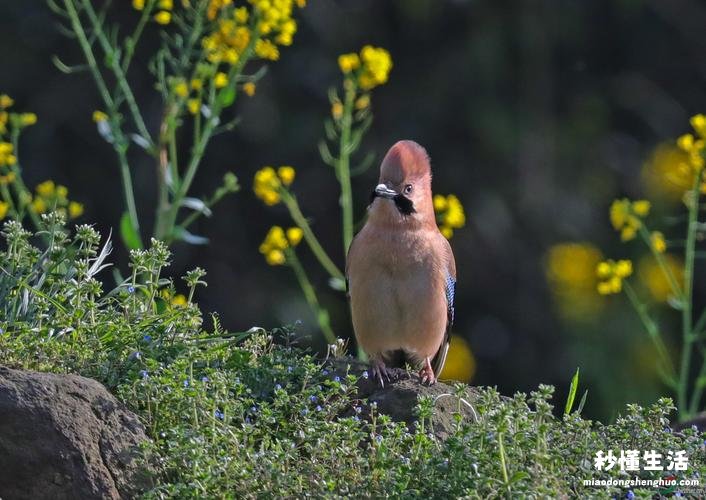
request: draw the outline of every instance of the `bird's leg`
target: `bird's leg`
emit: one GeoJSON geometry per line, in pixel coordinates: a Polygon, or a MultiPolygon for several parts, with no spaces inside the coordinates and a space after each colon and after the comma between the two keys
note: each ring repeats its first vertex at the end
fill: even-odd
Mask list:
{"type": "Polygon", "coordinates": [[[384,388],[384,382],[383,377],[387,379],[389,383],[390,379],[389,375],[386,369],[386,366],[384,362],[381,358],[374,358],[371,363],[371,369],[373,376],[373,378],[379,380],[380,386],[384,388]]]}
{"type": "Polygon", "coordinates": [[[424,365],[420,371],[419,375],[422,384],[427,384],[432,385],[436,382],[436,378],[432,367],[430,362],[430,358],[426,357],[424,361],[424,365]]]}

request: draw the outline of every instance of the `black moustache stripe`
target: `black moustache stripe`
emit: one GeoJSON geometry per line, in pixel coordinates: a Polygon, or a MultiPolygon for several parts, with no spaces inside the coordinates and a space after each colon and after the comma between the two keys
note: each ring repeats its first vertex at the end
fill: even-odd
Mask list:
{"type": "MultiPolygon", "coordinates": [[[[393,197],[393,200],[398,210],[401,214],[406,216],[416,212],[412,201],[403,195],[402,194],[398,194],[393,197]]],[[[374,190],[373,190],[370,196],[370,201],[371,205],[376,198],[381,196],[374,190]]]]}

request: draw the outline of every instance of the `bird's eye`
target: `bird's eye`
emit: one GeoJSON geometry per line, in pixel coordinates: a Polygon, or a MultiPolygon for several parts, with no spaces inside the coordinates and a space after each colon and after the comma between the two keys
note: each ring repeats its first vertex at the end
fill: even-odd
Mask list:
{"type": "Polygon", "coordinates": [[[404,194],[409,194],[412,192],[413,188],[414,187],[410,184],[407,184],[404,189],[404,194]]]}

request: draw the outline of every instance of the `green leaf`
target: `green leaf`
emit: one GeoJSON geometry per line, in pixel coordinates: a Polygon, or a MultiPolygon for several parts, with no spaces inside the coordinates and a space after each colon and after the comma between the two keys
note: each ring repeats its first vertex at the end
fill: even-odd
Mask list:
{"type": "Polygon", "coordinates": [[[121,218],[120,225],[120,231],[123,242],[128,249],[142,249],[143,247],[139,232],[133,226],[128,212],[124,212],[121,218]]]}
{"type": "Polygon", "coordinates": [[[567,415],[570,413],[573,406],[578,386],[579,376],[579,369],[578,367],[572,379],[569,392],[566,403],[564,414],[567,415]]]}
{"type": "Polygon", "coordinates": [[[218,98],[220,103],[222,107],[227,107],[233,104],[235,100],[236,95],[236,91],[234,87],[226,87],[219,93],[218,98]]]}
{"type": "Polygon", "coordinates": [[[587,388],[584,392],[582,397],[579,403],[577,410],[577,411],[580,415],[583,409],[587,398],[588,390],[587,388]]]}

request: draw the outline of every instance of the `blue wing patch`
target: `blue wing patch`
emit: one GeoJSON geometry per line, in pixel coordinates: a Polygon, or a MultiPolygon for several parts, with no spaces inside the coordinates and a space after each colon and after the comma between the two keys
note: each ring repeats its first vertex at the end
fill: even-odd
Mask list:
{"type": "Polygon", "coordinates": [[[454,305],[455,293],[456,281],[451,275],[447,273],[445,281],[445,291],[447,302],[448,315],[448,319],[449,327],[453,324],[454,316],[454,305]]]}

